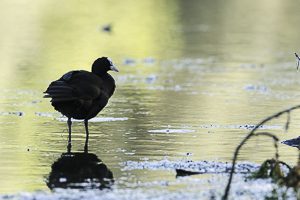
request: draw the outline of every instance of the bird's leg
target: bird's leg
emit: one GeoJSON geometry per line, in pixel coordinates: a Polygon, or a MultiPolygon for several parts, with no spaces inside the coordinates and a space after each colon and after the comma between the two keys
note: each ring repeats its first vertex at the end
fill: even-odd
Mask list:
{"type": "Polygon", "coordinates": [[[67,125],[68,123],[68,129],[69,133],[68,138],[68,143],[67,150],[69,154],[71,151],[71,145],[72,147],[71,142],[71,127],[72,123],[71,118],[68,118],[67,125]]]}
{"type": "Polygon", "coordinates": [[[88,153],[88,141],[89,137],[88,124],[88,120],[85,119],[84,122],[86,134],[86,139],[84,148],[84,152],[87,153],[88,153]]]}

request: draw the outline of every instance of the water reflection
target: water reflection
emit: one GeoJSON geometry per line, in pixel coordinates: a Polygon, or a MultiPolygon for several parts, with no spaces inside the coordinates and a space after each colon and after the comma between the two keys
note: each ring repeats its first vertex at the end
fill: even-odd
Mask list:
{"type": "Polygon", "coordinates": [[[52,165],[47,182],[47,186],[51,189],[58,188],[66,188],[89,189],[100,189],[109,188],[113,183],[113,174],[101,160],[95,154],[91,153],[70,153],[63,153],[60,158],[55,161],[52,165]]]}
{"type": "Polygon", "coordinates": [[[201,172],[196,172],[180,169],[176,169],[176,178],[179,177],[187,176],[199,174],[204,174],[201,172]]]}

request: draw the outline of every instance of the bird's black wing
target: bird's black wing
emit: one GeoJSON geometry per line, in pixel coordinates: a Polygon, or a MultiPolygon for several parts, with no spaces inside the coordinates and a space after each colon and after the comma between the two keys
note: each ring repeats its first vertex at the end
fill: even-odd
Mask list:
{"type": "Polygon", "coordinates": [[[44,93],[46,93],[45,98],[52,98],[51,102],[59,102],[77,100],[91,100],[97,97],[101,92],[101,88],[97,86],[101,84],[95,75],[89,72],[81,70],[79,71],[71,71],[65,74],[58,80],[52,82],[44,93]]]}
{"type": "Polygon", "coordinates": [[[55,81],[51,82],[47,89],[44,93],[45,93],[44,98],[52,98],[51,102],[59,102],[76,100],[76,95],[77,97],[75,90],[73,86],[69,84],[69,82],[75,74],[79,73],[81,71],[77,70],[75,71],[71,71],[65,74],[59,79],[55,81]]]}

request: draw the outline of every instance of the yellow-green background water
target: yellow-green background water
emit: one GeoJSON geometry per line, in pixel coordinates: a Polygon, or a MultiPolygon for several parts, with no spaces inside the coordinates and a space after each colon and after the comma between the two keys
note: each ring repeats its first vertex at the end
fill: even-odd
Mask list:
{"type": "MultiPolygon", "coordinates": [[[[42,98],[42,93],[51,81],[59,78],[63,73],[75,69],[90,70],[91,63],[98,57],[110,56],[121,72],[112,74],[116,81],[117,89],[109,104],[98,117],[120,118],[124,120],[90,123],[90,151],[99,156],[113,172],[116,179],[128,182],[155,180],[159,177],[166,180],[175,178],[174,172],[158,171],[122,171],[122,163],[127,161],[160,160],[166,157],[171,160],[185,159],[187,153],[192,153],[191,160],[209,160],[230,161],[234,149],[248,131],[240,127],[258,122],[269,115],[299,103],[300,97],[300,81],[293,52],[299,52],[300,9],[296,0],[254,0],[250,1],[230,0],[185,1],[181,0],[127,0],[123,1],[111,0],[104,1],[92,0],[83,1],[33,0],[0,0],[0,7],[0,188],[0,193],[12,193],[22,191],[48,190],[45,179],[50,171],[51,164],[66,150],[67,136],[67,123],[55,119],[61,115],[55,112],[47,99],[42,98]],[[150,131],[168,129],[191,130],[187,133],[159,133],[150,131]],[[112,24],[111,33],[102,31],[102,27],[107,24],[112,24]],[[10,112],[23,112],[22,117],[10,112]]],[[[273,156],[274,150],[270,139],[258,138],[247,144],[239,159],[259,163],[265,159],[273,156]]],[[[298,137],[300,129],[300,118],[299,111],[291,114],[292,119],[290,129],[287,134],[283,129],[286,117],[271,122],[269,128],[279,136],[281,140],[298,137]]],[[[73,130],[73,151],[82,151],[85,137],[83,123],[75,122],[73,130]]],[[[281,159],[291,164],[296,164],[298,150],[280,144],[281,159]]]]}

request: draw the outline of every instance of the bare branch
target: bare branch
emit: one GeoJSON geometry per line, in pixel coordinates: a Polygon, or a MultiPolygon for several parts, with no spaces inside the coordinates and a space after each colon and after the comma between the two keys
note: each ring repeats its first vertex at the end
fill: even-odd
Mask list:
{"type": "Polygon", "coordinates": [[[296,52],[295,55],[297,59],[297,71],[299,67],[300,58],[296,52]]]}
{"type": "Polygon", "coordinates": [[[290,112],[287,112],[287,120],[285,126],[285,131],[287,132],[289,128],[290,120],[290,112]]]}
{"type": "MultiPolygon", "coordinates": [[[[239,152],[243,145],[254,135],[255,135],[255,131],[260,127],[269,121],[275,118],[277,118],[286,113],[288,113],[296,109],[300,109],[300,105],[296,105],[288,109],[286,109],[270,116],[266,118],[256,125],[241,142],[237,147],[234,153],[234,155],[232,161],[232,166],[228,181],[227,185],[225,189],[224,195],[222,198],[223,200],[227,200],[228,198],[229,193],[232,180],[234,172],[237,159],[239,152]]],[[[300,60],[299,56],[295,53],[295,54],[299,61],[300,60]]]]}

